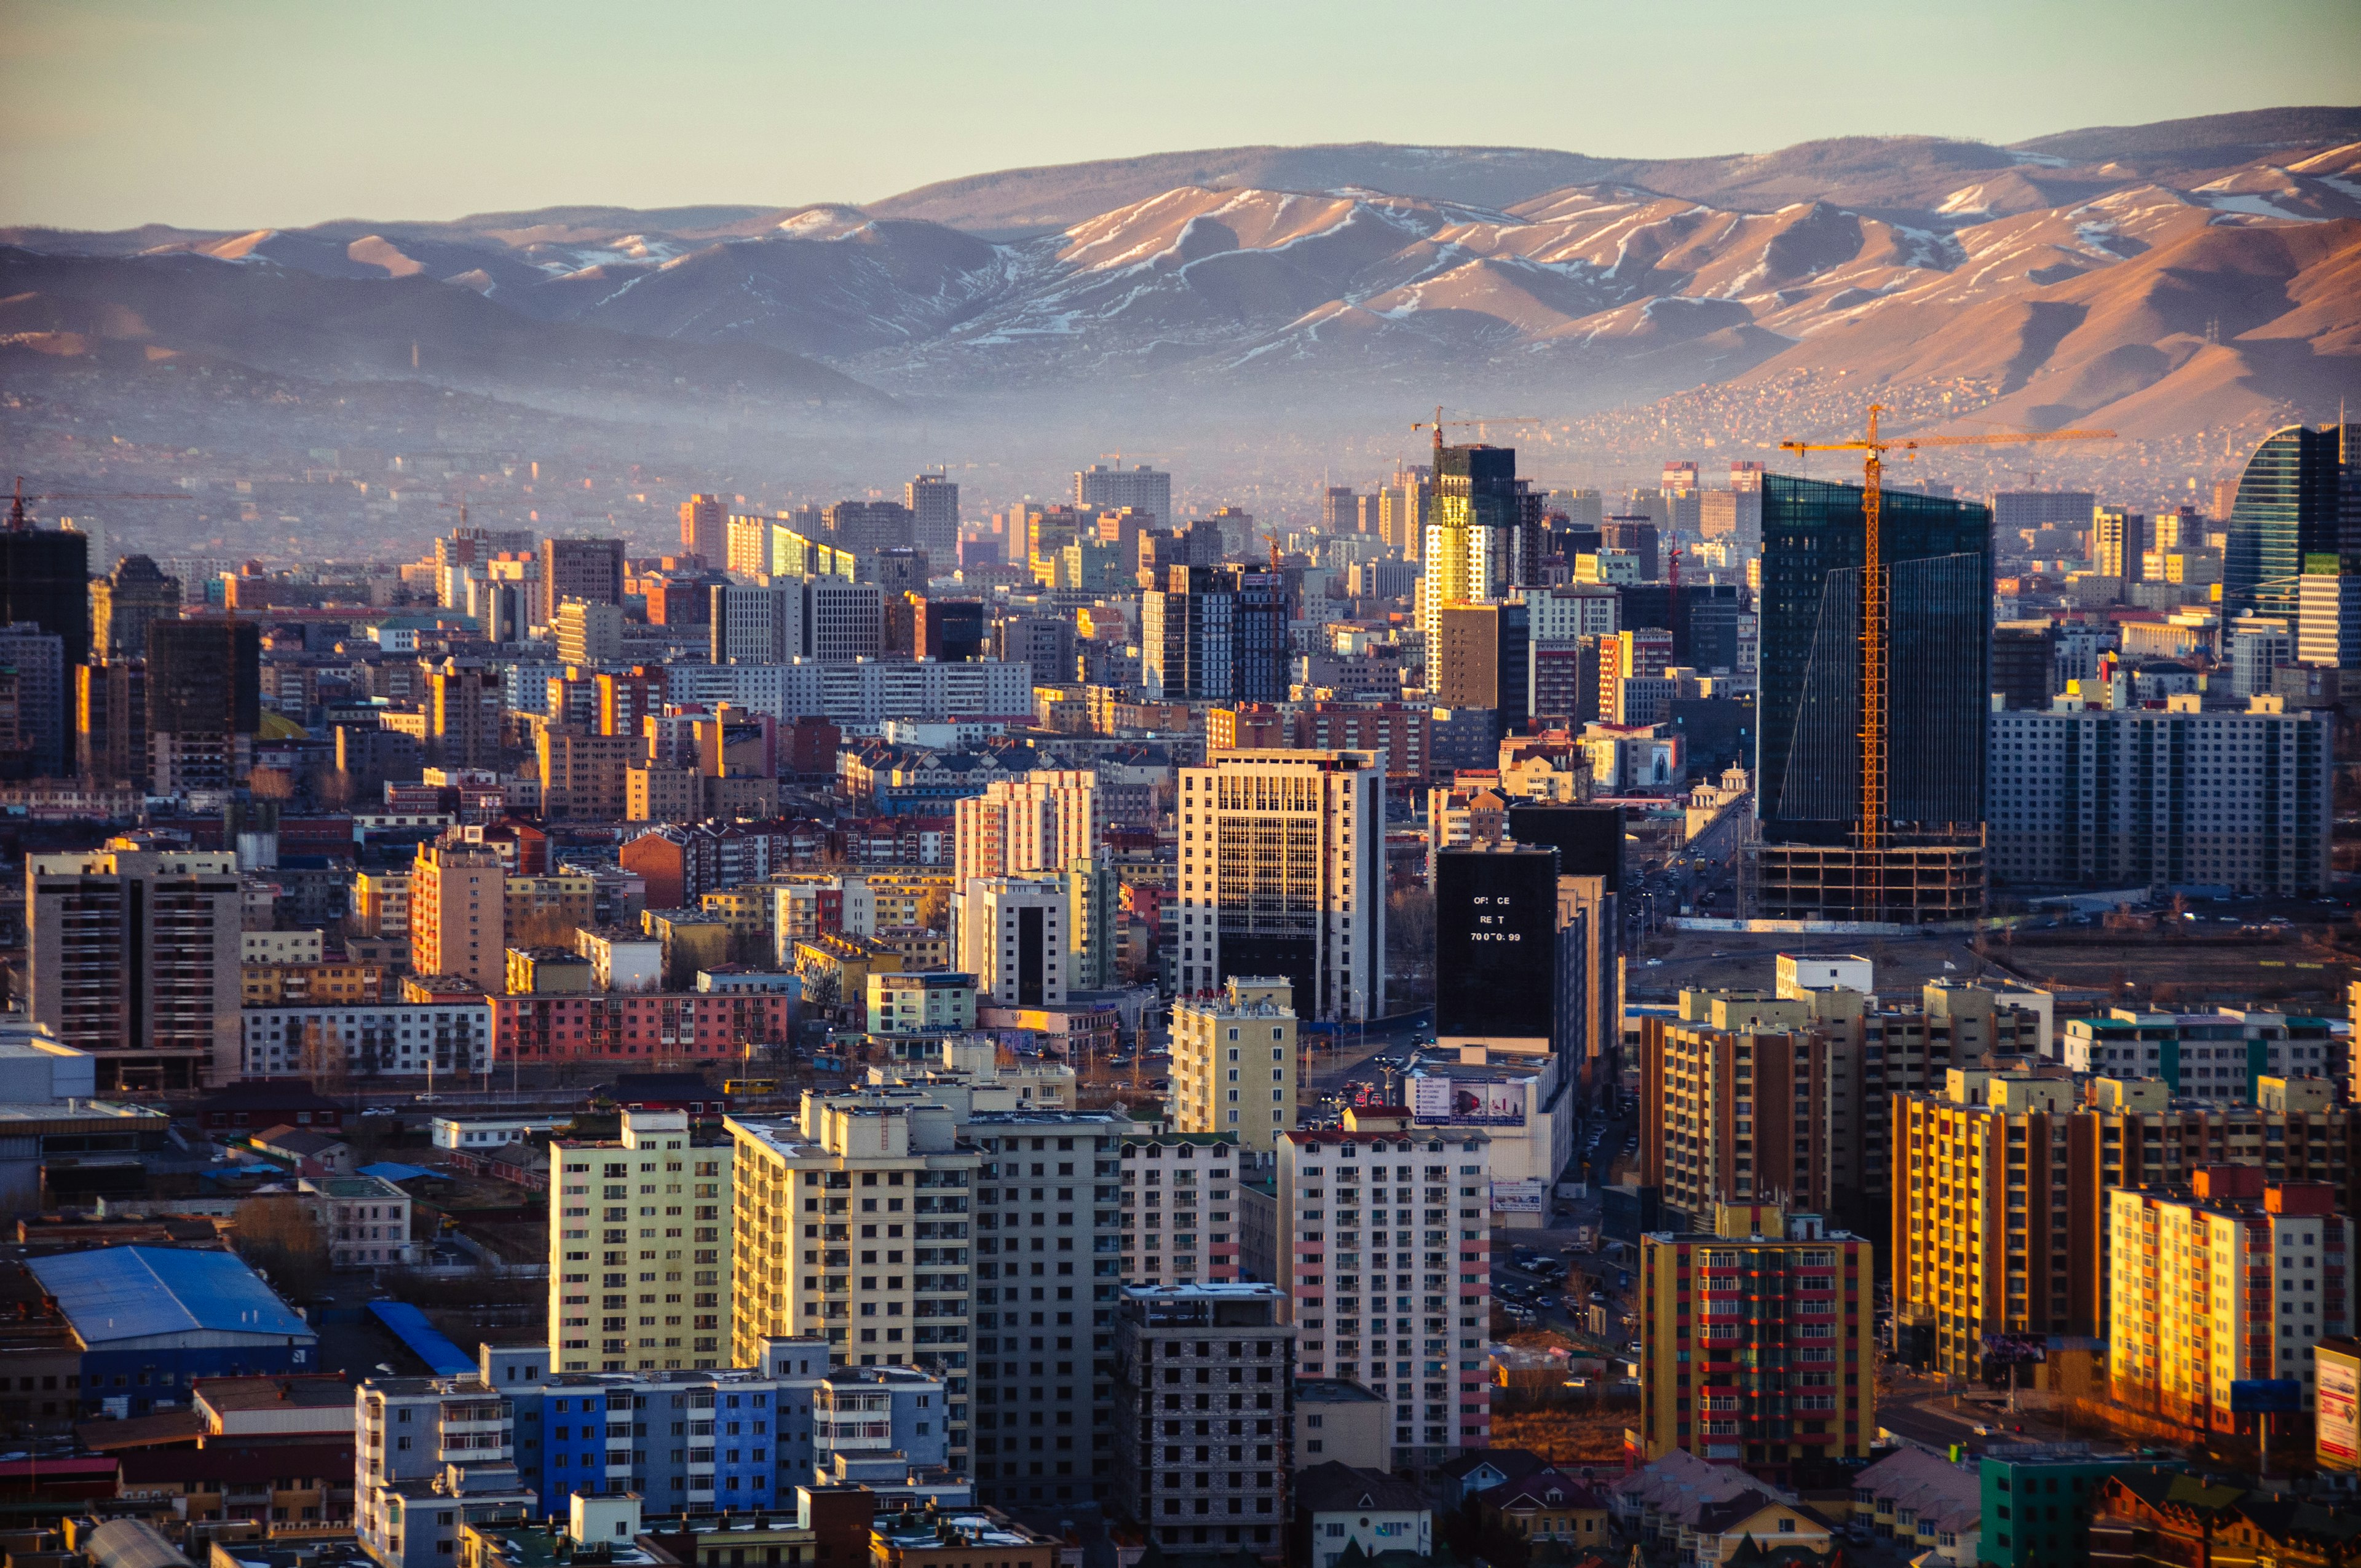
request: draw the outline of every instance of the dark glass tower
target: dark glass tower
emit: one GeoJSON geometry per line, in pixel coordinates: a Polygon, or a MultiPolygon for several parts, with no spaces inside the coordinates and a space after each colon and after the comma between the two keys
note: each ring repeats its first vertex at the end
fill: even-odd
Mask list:
{"type": "Polygon", "coordinates": [[[150,734],[253,735],[259,728],[259,629],[255,622],[214,617],[150,623],[148,631],[147,727],[150,734]]]}
{"type": "Polygon", "coordinates": [[[2340,538],[2344,485],[2341,433],[2334,425],[2315,431],[2297,424],[2274,433],[2257,447],[2242,474],[2227,532],[2223,597],[2224,625],[2243,614],[2288,617],[2291,626],[2297,612],[2298,581],[2306,554],[2336,553],[2344,543],[2340,538]]]}
{"type": "Polygon", "coordinates": [[[88,561],[89,537],[79,532],[31,528],[0,529],[0,624],[37,622],[43,632],[60,637],[66,668],[87,662],[91,644],[88,561]]]}
{"type": "MultiPolygon", "coordinates": [[[[1757,798],[1763,841],[1843,845],[1858,825],[1861,797],[1861,598],[1866,531],[1860,488],[1772,475],[1763,488],[1757,798]]],[[[1993,592],[1990,510],[1982,505],[1890,489],[1883,494],[1881,532],[1890,594],[1888,797],[1894,825],[1906,832],[1972,832],[1983,820],[1993,592]]]]}

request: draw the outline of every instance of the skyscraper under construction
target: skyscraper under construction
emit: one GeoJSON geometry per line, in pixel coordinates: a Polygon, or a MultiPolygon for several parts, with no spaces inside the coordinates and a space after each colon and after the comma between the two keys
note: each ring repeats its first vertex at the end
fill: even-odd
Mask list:
{"type": "Polygon", "coordinates": [[[1983,834],[1992,597],[1991,512],[1984,506],[1905,491],[1883,491],[1881,552],[1887,581],[1885,830],[1863,834],[1862,584],[1866,533],[1861,488],[1771,475],[1764,481],[1755,838],[1743,865],[1751,912],[1762,917],[1916,923],[1975,917],[1984,899],[1983,834]]]}

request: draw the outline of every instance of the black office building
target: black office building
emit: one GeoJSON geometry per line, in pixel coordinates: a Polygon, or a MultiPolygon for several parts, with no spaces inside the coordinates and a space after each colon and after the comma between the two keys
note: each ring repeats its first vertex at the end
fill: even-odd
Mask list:
{"type": "Polygon", "coordinates": [[[1554,850],[1444,850],[1436,857],[1435,894],[1436,970],[1435,1032],[1438,1037],[1554,1038],[1558,1030],[1556,926],[1558,857],[1554,850]]]}
{"type": "Polygon", "coordinates": [[[1625,836],[1622,807],[1615,806],[1570,805],[1539,802],[1511,802],[1508,813],[1509,836],[1521,845],[1555,850],[1561,875],[1603,878],[1610,891],[1620,891],[1623,880],[1625,836]]]}
{"type": "Polygon", "coordinates": [[[1741,586],[1734,584],[1644,582],[1617,586],[1619,628],[1661,628],[1672,632],[1674,663],[1708,672],[1738,668],[1739,624],[1743,607],[1741,586]]]}
{"type": "Polygon", "coordinates": [[[43,632],[60,638],[65,668],[88,662],[91,643],[89,598],[88,536],[78,532],[28,528],[0,530],[0,624],[37,622],[43,632]]]}
{"type": "Polygon", "coordinates": [[[254,734],[259,728],[259,628],[255,622],[218,617],[152,622],[148,628],[147,729],[150,734],[254,734]]]}
{"type": "Polygon", "coordinates": [[[2003,623],[1993,633],[1991,689],[2007,709],[2015,711],[2047,711],[2056,689],[2056,631],[2053,622],[2046,621],[2003,623]]]}

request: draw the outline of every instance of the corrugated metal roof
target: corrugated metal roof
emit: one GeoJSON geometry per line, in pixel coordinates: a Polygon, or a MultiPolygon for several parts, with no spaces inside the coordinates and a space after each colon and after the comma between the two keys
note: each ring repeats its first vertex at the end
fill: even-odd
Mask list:
{"type": "Polygon", "coordinates": [[[425,1177],[445,1177],[445,1172],[399,1162],[379,1162],[358,1168],[357,1174],[379,1178],[386,1180],[396,1182],[425,1177]]]}
{"type": "Polygon", "coordinates": [[[430,1323],[419,1309],[408,1303],[394,1301],[371,1301],[368,1310],[411,1350],[420,1357],[435,1376],[454,1376],[472,1375],[478,1370],[478,1364],[430,1323]]]}
{"type": "Polygon", "coordinates": [[[228,1253],[137,1246],[120,1246],[31,1260],[27,1266],[59,1305],[86,1345],[195,1331],[314,1339],[313,1330],[294,1314],[242,1260],[228,1253]]]}

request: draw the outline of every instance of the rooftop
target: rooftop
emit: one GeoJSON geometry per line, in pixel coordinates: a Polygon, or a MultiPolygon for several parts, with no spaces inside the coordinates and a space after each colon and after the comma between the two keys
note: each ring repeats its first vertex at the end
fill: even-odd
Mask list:
{"type": "Polygon", "coordinates": [[[192,1332],[227,1332],[313,1341],[316,1336],[242,1260],[225,1252],[121,1246],[31,1260],[27,1266],[44,1289],[58,1299],[60,1310],[86,1346],[192,1332]]]}
{"type": "Polygon", "coordinates": [[[1294,1392],[1297,1404],[1385,1404],[1383,1398],[1358,1384],[1342,1378],[1298,1378],[1295,1383],[1294,1392]]]}

